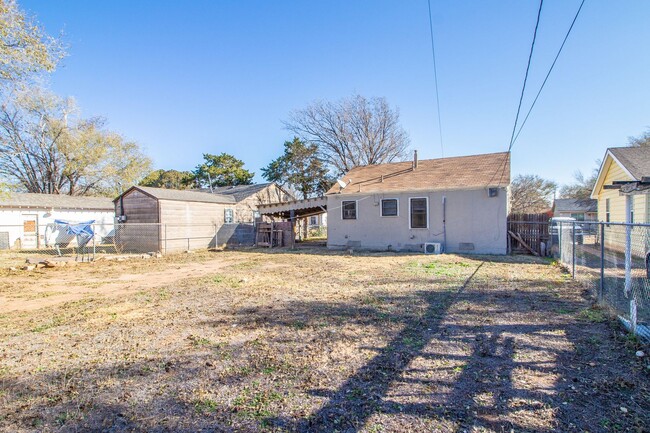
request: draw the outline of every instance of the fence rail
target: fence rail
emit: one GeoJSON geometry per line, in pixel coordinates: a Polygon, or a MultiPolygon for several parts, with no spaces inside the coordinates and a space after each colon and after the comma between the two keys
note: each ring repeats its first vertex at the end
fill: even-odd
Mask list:
{"type": "Polygon", "coordinates": [[[557,248],[553,249],[554,254],[569,270],[575,279],[582,281],[593,293],[600,303],[607,305],[615,311],[623,323],[634,333],[650,340],[650,224],[637,224],[590,222],[559,222],[550,228],[550,241],[557,241],[557,248]]]}

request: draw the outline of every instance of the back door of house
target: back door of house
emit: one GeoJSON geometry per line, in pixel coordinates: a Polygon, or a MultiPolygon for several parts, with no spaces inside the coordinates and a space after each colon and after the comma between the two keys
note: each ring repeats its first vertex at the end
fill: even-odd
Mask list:
{"type": "Polygon", "coordinates": [[[22,214],[23,230],[23,234],[21,240],[21,248],[38,248],[38,232],[37,215],[33,214],[22,214]]]}

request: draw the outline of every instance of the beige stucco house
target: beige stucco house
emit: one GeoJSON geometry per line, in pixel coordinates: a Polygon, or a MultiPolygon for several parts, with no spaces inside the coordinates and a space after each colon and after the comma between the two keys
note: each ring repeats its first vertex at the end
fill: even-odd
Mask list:
{"type": "Polygon", "coordinates": [[[647,185],[650,180],[650,147],[617,147],[608,149],[601,165],[591,198],[598,200],[598,220],[606,222],[623,222],[646,223],[650,222],[650,201],[648,195],[647,185]]]}
{"type": "Polygon", "coordinates": [[[435,159],[404,162],[355,167],[327,192],[328,236],[327,244],[329,248],[345,248],[423,252],[424,243],[440,243],[443,251],[452,253],[505,254],[507,247],[507,234],[508,192],[510,181],[510,155],[506,153],[489,154],[435,159]]]}

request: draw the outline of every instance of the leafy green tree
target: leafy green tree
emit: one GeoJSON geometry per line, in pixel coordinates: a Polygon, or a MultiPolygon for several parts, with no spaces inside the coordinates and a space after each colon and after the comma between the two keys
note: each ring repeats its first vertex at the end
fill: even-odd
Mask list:
{"type": "Polygon", "coordinates": [[[546,180],[536,175],[518,175],[513,180],[511,184],[510,201],[511,212],[516,213],[536,213],[545,211],[550,208],[554,193],[557,188],[557,184],[552,181],[546,180]]]}
{"type": "Polygon", "coordinates": [[[4,87],[23,81],[40,72],[50,72],[54,70],[58,62],[64,55],[64,50],[60,41],[47,35],[35,20],[25,14],[18,6],[16,0],[0,0],[0,85],[4,87]]]}
{"type": "Polygon", "coordinates": [[[324,193],[332,183],[332,179],[328,175],[328,171],[323,160],[318,156],[319,152],[317,146],[313,144],[306,144],[296,137],[291,141],[284,142],[284,154],[273,161],[265,168],[262,169],[263,177],[269,181],[273,181],[286,186],[301,193],[303,198],[307,198],[324,193]]]}
{"type": "Polygon", "coordinates": [[[201,187],[213,187],[243,185],[250,185],[255,174],[243,168],[244,162],[227,153],[223,153],[216,155],[205,153],[207,154],[203,154],[204,163],[197,166],[193,173],[195,179],[201,187]]]}
{"type": "Polygon", "coordinates": [[[125,140],[121,135],[105,129],[103,118],[82,118],[73,100],[60,98],[39,88],[23,92],[17,92],[13,100],[0,106],[0,181],[15,186],[21,190],[36,193],[80,195],[97,194],[113,196],[118,193],[120,184],[129,185],[137,183],[150,169],[150,160],[142,152],[136,143],[125,140]]]}
{"type": "Polygon", "coordinates": [[[194,176],[192,172],[187,171],[167,170],[160,169],[151,172],[140,181],[139,185],[153,187],[171,189],[187,189],[191,187],[194,180],[194,176]]]}

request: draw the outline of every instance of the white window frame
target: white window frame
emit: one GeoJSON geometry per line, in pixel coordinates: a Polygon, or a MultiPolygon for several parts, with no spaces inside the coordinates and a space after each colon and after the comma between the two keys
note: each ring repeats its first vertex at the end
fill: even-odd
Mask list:
{"type": "Polygon", "coordinates": [[[358,220],[359,215],[358,200],[342,200],[341,203],[341,220],[346,221],[353,221],[358,220]],[[355,218],[345,218],[343,217],[344,203],[347,202],[354,202],[355,204],[355,218]]]}
{"type": "Polygon", "coordinates": [[[224,211],[224,224],[231,224],[235,223],[235,213],[233,208],[225,208],[224,211]],[[228,221],[228,214],[230,211],[231,221],[228,221]]]}
{"type": "Polygon", "coordinates": [[[399,207],[399,198],[394,198],[391,197],[387,198],[382,198],[380,201],[380,217],[383,218],[395,218],[400,216],[399,207]],[[386,200],[395,200],[397,204],[397,214],[395,215],[383,215],[383,201],[385,201],[386,200]]]}
{"type": "Polygon", "coordinates": [[[429,198],[427,197],[409,197],[409,212],[408,216],[409,224],[409,230],[428,229],[429,229],[429,216],[430,212],[429,205],[429,198]],[[414,228],[410,225],[412,225],[412,200],[415,199],[425,199],[426,205],[426,227],[420,227],[414,228]]]}

